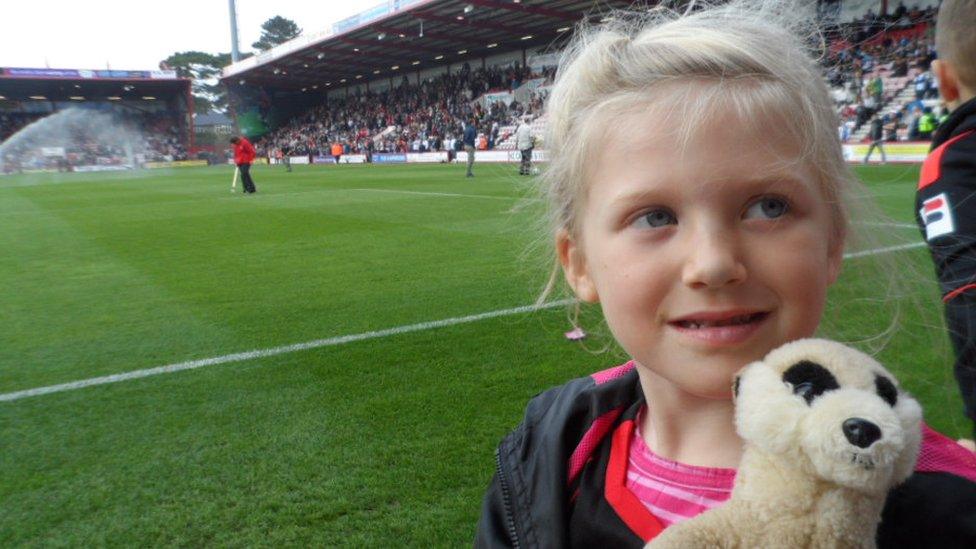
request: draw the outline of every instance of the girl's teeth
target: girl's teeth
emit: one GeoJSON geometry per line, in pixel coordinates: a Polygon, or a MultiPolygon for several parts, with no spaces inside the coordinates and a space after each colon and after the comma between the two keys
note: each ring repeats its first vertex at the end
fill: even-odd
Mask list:
{"type": "Polygon", "coordinates": [[[707,327],[725,326],[732,325],[739,325],[748,323],[753,317],[753,315],[744,315],[735,317],[725,321],[716,322],[712,321],[686,321],[684,324],[691,329],[699,329],[707,327]]]}

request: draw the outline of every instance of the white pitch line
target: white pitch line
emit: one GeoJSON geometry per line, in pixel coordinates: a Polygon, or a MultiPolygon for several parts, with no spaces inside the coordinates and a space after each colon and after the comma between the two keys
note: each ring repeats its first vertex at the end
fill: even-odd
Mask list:
{"type": "Polygon", "coordinates": [[[518,314],[562,306],[572,303],[572,300],[566,299],[537,305],[530,305],[481,313],[467,316],[450,318],[349,335],[316,340],[271,348],[255,350],[172,364],[54,385],[0,394],[0,401],[11,401],[36,396],[78,389],[91,386],[113,383],[227,363],[267,357],[365,340],[468,323],[493,318],[518,314]]]}
{"type": "MultiPolygon", "coordinates": [[[[85,388],[91,386],[106,384],[215,365],[266,357],[365,340],[473,322],[496,317],[507,316],[562,306],[572,303],[571,299],[567,299],[537,305],[530,305],[493,311],[461,317],[457,317],[396,327],[382,330],[329,338],[264,349],[255,350],[184,362],[54,385],[0,394],[0,401],[12,401],[30,397],[85,388]]],[[[925,246],[925,242],[919,242],[845,254],[843,258],[848,259],[925,246]]]]}
{"type": "Polygon", "coordinates": [[[534,198],[524,198],[516,196],[501,196],[485,195],[433,192],[413,191],[386,189],[373,189],[358,188],[354,189],[345,189],[351,191],[374,192],[378,192],[404,194],[448,197],[475,198],[512,201],[510,200],[527,200],[538,201],[542,199],[534,198]]]}
{"type": "Polygon", "coordinates": [[[925,246],[926,242],[915,242],[906,244],[891,246],[883,248],[848,253],[844,255],[844,259],[850,259],[902,250],[911,249],[925,246]]]}
{"type": "Polygon", "coordinates": [[[886,227],[918,229],[918,225],[914,224],[905,223],[889,222],[859,222],[855,224],[858,224],[868,226],[873,226],[886,227]]]}

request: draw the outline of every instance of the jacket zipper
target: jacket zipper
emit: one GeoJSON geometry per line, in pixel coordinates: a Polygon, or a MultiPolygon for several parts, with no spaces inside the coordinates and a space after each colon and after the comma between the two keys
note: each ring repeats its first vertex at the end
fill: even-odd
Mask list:
{"type": "Polygon", "coordinates": [[[516,548],[520,547],[513,514],[512,509],[510,494],[507,478],[503,470],[500,452],[500,448],[495,451],[496,463],[496,471],[501,489],[502,493],[505,520],[509,535],[514,547],[516,548]]]}

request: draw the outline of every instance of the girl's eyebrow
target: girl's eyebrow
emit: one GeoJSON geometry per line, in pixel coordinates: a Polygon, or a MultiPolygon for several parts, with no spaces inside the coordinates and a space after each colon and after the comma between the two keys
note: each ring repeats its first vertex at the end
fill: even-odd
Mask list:
{"type": "Polygon", "coordinates": [[[610,204],[611,208],[624,207],[637,203],[654,202],[666,201],[668,197],[674,193],[673,188],[654,188],[621,194],[613,199],[610,204]]]}

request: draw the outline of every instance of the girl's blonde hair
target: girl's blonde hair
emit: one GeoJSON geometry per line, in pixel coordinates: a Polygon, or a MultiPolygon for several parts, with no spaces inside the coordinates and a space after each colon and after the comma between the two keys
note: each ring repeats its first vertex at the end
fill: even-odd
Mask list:
{"type": "Polygon", "coordinates": [[[692,131],[718,109],[733,109],[739,120],[750,121],[758,127],[773,120],[803,147],[802,158],[816,167],[822,193],[833,209],[834,235],[841,239],[846,232],[846,192],[856,181],[843,159],[837,129],[838,119],[822,75],[803,40],[816,39],[814,13],[791,1],[736,1],[683,15],[663,7],[639,14],[615,14],[605,25],[581,29],[564,53],[548,105],[549,122],[546,142],[551,164],[543,177],[550,207],[551,229],[576,232],[586,187],[590,143],[600,140],[610,120],[632,110],[654,106],[656,113],[665,107],[661,125],[680,134],[677,143],[686,142],[692,131]]]}

